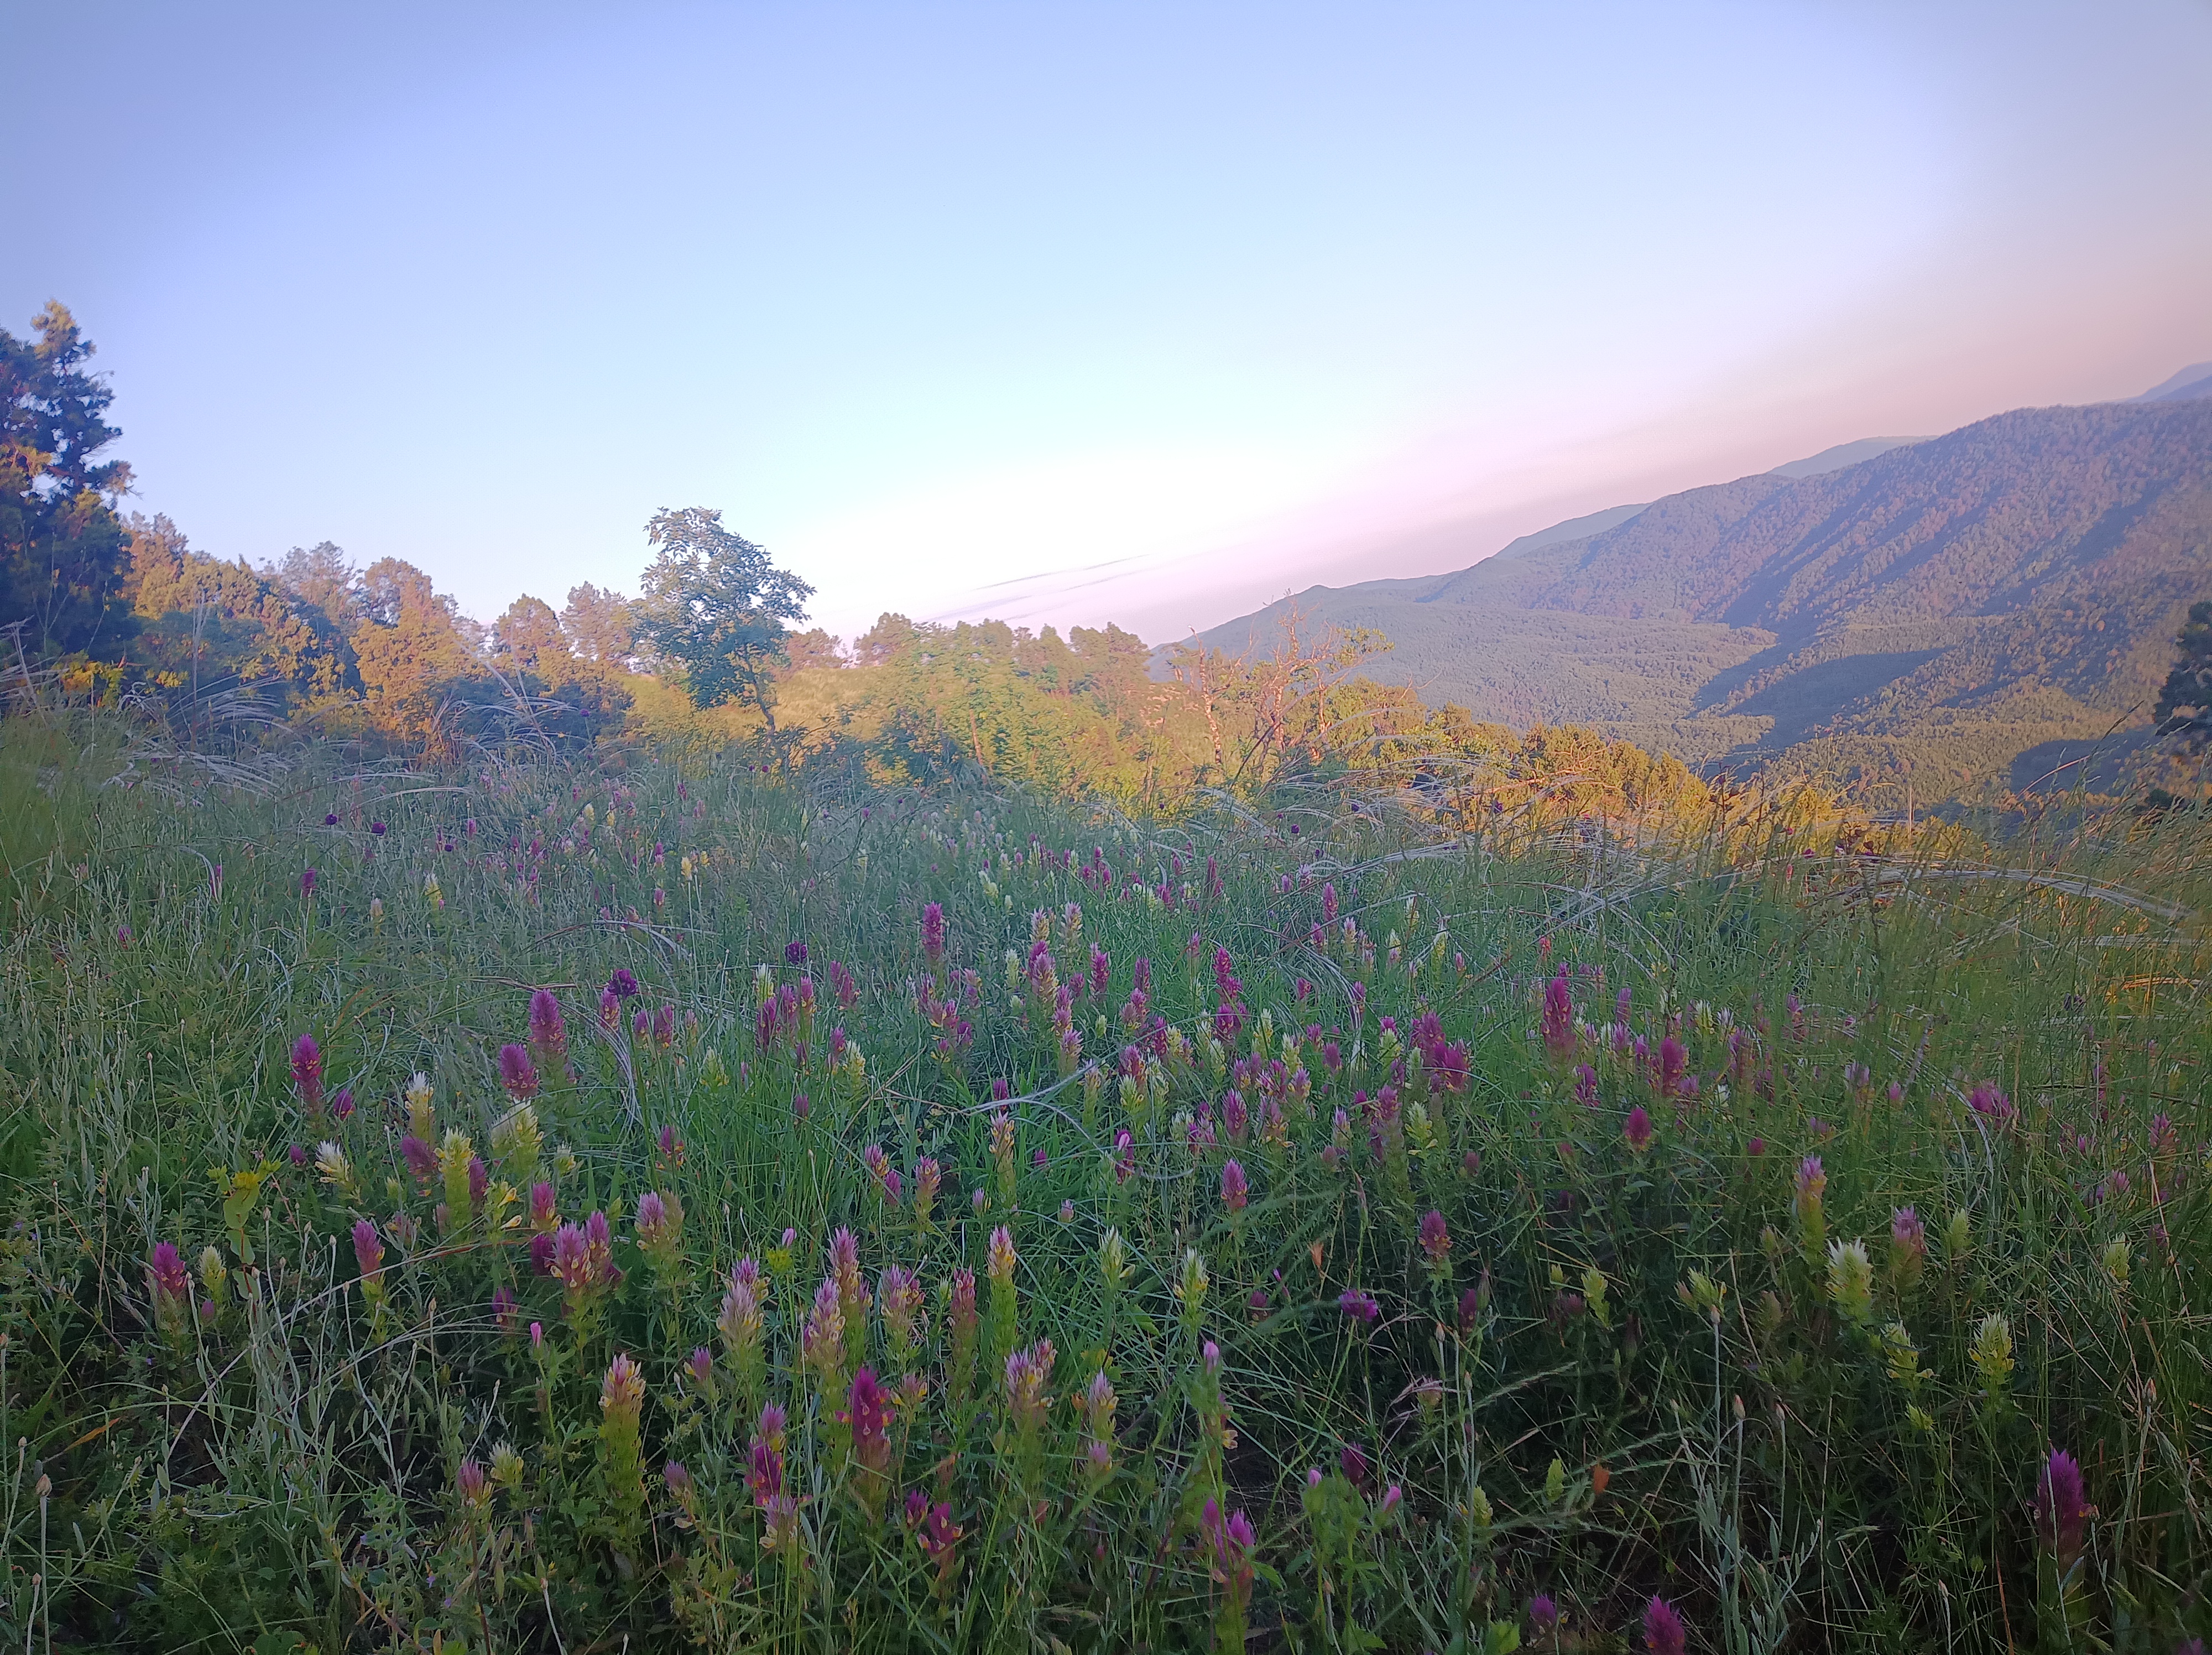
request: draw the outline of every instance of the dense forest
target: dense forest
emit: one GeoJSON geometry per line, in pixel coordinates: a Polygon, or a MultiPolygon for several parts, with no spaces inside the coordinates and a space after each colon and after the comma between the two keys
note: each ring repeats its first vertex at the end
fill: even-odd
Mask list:
{"type": "MultiPolygon", "coordinates": [[[[2016,411],[1818,476],[1761,474],[1665,497],[1606,530],[1439,576],[1310,591],[1286,602],[1316,620],[1384,630],[1397,647],[1375,675],[1510,723],[1547,719],[1584,722],[1701,763],[1822,773],[1893,806],[1911,779],[1923,799],[2071,783],[2069,760],[2097,749],[2109,760],[2144,746],[2184,611],[2212,587],[2212,399],[2016,411]]],[[[1203,635],[1216,648],[1265,647],[1276,618],[1267,611],[1203,635]]]]}

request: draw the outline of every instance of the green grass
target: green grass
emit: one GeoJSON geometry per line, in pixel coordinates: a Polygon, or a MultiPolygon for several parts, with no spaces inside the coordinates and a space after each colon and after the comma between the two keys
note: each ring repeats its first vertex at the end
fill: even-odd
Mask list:
{"type": "Polygon", "coordinates": [[[249,787],[196,786],[185,764],[124,788],[107,739],[21,717],[0,728],[0,1066],[10,1226],[0,1248],[1,1640],[145,1649],[1505,1649],[1540,1593],[1559,1607],[1559,1648],[1640,1648],[1653,1595],[1680,1609],[1694,1649],[2165,1649],[2207,1629],[2206,1110],[2201,831],[2021,840],[1990,856],[1850,857],[1746,821],[1676,845],[1434,840],[1391,800],[1322,794],[1274,816],[1137,823],[968,794],[817,796],[732,764],[431,774],[303,765],[249,787]],[[1675,1015],[1698,1094],[1674,1098],[1600,1029],[1557,1058],[1539,1035],[1546,982],[1564,964],[1577,1018],[1609,1024],[1620,994],[1655,1056],[1675,1015]],[[564,1222],[607,1213],[619,1285],[572,1293],[532,1271],[530,1184],[546,1181],[564,1222]],[[2028,1506],[2051,1447],[2079,1457],[2095,1511],[2070,1573],[2039,1542],[2028,1506]],[[562,1001],[570,1074],[541,1051],[534,1147],[501,1080],[538,987],[562,1001]],[[1023,966],[1038,934],[1063,982],[1107,952],[1107,991],[1074,1001],[1070,1048],[1023,966]],[[1173,1040],[1125,1087],[1123,1013],[1139,958],[1173,1040]],[[1371,1106],[1425,1010],[1468,1059],[1463,1085],[1413,1062],[1388,1113],[1371,1106]],[[807,1044],[758,1042],[760,975],[815,986],[807,1044]],[[836,1350],[800,1336],[842,1228],[858,1255],[836,1350]],[[782,1407],[781,1544],[749,1479],[766,1402],[782,1407]],[[757,1360],[716,1326],[743,1257],[767,1282],[757,1360]],[[1112,895],[1033,854],[1093,850],[1174,896],[1112,895]],[[902,1344],[882,1315],[887,1266],[917,1273],[926,1325],[902,1344]],[[1006,1357],[1048,1340],[1040,1408],[1010,1396],[1006,1357]],[[850,1386],[863,1361],[897,1397],[879,1445],[850,1386]],[[422,1180],[403,1158],[409,1132],[471,1141],[422,1180]],[[1925,1220],[1929,1252],[1915,1279],[1889,1238],[1902,1206],[1925,1220]],[[319,1044],[324,1109],[309,1110],[290,1068],[299,1036],[319,1044]],[[1834,1278],[1828,1243],[1868,1244],[1868,1299],[1834,1278]],[[638,1198],[681,1204],[678,1234],[638,1244],[638,1198]],[[149,1272],[161,1242],[194,1271],[190,1294],[166,1297],[149,1272]],[[1216,1059],[1217,948],[1241,985],[1216,1059]],[[1989,1316],[2006,1318],[2009,1372],[1972,1354],[1989,1316]],[[609,1366],[618,1352],[642,1367],[636,1427],[609,1366]],[[621,970],[642,988],[603,1029],[600,990],[621,970]],[[1817,1234],[1796,1183],[1805,1155],[1822,1160],[1817,1234]],[[366,1217],[384,1263],[366,1292],[352,1231],[366,1217]],[[921,1158],[945,1169],[927,1222],[913,1201],[921,1158]],[[1109,1421],[1077,1406],[1103,1371],[1117,1401],[1109,1421]],[[225,1214],[217,1178],[270,1168],[225,1214]],[[924,953],[925,904],[947,916],[944,959],[924,953]],[[864,1152],[876,1145],[904,1186],[887,1202],[864,1152]],[[1004,1226],[1017,1262],[994,1285],[989,1237],[1004,1226]],[[971,1329],[951,1290],[963,1269],[980,1284],[971,1329]],[[1974,1088],[2000,1087],[2017,1116],[1977,1113],[1974,1088]],[[629,1018],[668,1006],[666,1044],[629,1018]],[[1318,948],[1326,885],[1342,907],[1318,948]],[[1231,1156],[1250,1201],[1224,1202],[1231,1156]]]}

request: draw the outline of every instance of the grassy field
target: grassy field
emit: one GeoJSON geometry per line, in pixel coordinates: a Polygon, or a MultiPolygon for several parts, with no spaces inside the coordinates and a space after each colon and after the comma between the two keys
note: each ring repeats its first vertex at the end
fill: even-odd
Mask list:
{"type": "Polygon", "coordinates": [[[0,727],[0,1064],[9,1212],[0,1251],[0,1638],[29,1649],[616,1650],[2170,1650],[2212,1628],[2207,1165],[2203,831],[2090,824],[1978,852],[1962,834],[1873,853],[1753,808],[1661,845],[1517,837],[1438,841],[1394,800],[1316,794],[1274,812],[1146,823],[959,794],[820,796],[730,761],[440,774],[307,765],[239,781],[138,767],[74,727],[21,716],[0,727]]]}

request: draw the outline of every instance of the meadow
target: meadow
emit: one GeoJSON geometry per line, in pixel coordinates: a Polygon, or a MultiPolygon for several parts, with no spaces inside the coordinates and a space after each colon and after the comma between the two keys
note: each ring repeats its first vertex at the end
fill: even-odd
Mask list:
{"type": "Polygon", "coordinates": [[[2172,1651],[2212,1630],[2207,1353],[2206,844],[2193,822],[2057,817],[1996,844],[1944,827],[1909,840],[1756,793],[1636,837],[1497,809],[1451,826],[1370,775],[1154,819],[978,790],[866,788],[670,751],[451,770],[302,758],[287,769],[144,763],[65,715],[0,726],[5,1233],[0,1243],[0,1638],[29,1649],[612,1650],[2172,1651]]]}

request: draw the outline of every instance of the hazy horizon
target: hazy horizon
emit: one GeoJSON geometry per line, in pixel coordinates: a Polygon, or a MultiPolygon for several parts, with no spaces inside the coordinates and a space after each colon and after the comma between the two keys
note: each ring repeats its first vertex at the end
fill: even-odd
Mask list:
{"type": "Polygon", "coordinates": [[[1714,6],[1563,11],[1024,9],[391,8],[372,17],[254,7],[8,9],[9,35],[80,71],[25,78],[0,123],[60,209],[23,217],[0,259],[0,324],[18,333],[49,297],[70,304],[112,374],[139,509],[167,512],[204,551],[258,562],[315,540],[416,562],[479,618],[587,579],[634,592],[655,508],[707,504],[817,586],[816,620],[848,637],[883,611],[1127,627],[1158,642],[1310,586],[1456,569],[1556,520],[1771,467],[1862,436],[1942,431],[2013,407],[2133,397],[2212,352],[2212,129],[2198,93],[2212,69],[2212,13],[2179,3],[2100,7],[1714,6]],[[97,119],[67,116],[89,75],[106,88],[97,119]]]}

